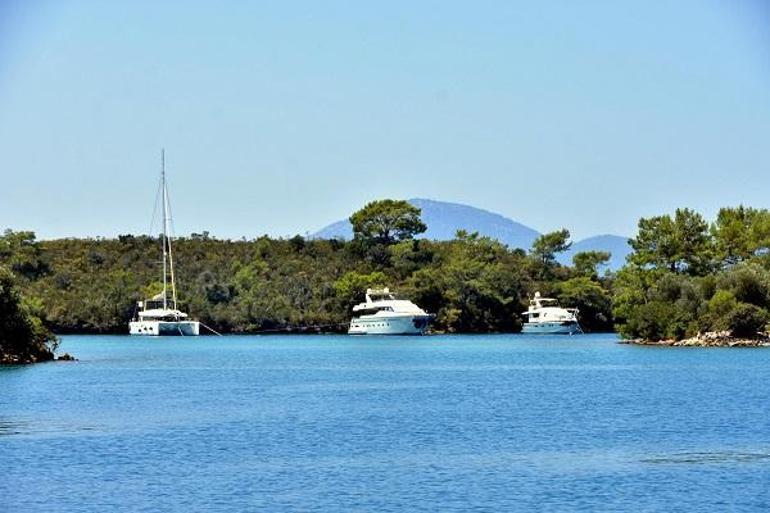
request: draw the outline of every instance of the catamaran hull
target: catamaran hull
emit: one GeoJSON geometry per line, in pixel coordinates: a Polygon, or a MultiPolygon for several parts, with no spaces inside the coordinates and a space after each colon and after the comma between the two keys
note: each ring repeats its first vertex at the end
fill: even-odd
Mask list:
{"type": "Polygon", "coordinates": [[[200,331],[200,323],[197,321],[132,321],[129,323],[130,335],[159,336],[198,336],[200,331]]]}
{"type": "Polygon", "coordinates": [[[569,335],[581,332],[578,322],[542,322],[540,323],[524,323],[522,333],[527,334],[565,334],[569,335]]]}
{"type": "Polygon", "coordinates": [[[352,319],[350,323],[348,334],[353,335],[423,335],[427,329],[431,316],[429,315],[410,315],[406,316],[386,317],[378,317],[374,316],[370,318],[361,317],[352,319]]]}

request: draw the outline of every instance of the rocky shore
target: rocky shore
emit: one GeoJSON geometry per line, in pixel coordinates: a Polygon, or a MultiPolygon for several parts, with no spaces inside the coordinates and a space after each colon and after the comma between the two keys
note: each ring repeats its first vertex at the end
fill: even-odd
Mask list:
{"type": "Polygon", "coordinates": [[[14,354],[0,354],[0,365],[19,365],[37,363],[49,361],[78,361],[78,359],[68,353],[56,356],[51,352],[42,352],[35,354],[26,354],[22,355],[14,354]]]}
{"type": "Polygon", "coordinates": [[[770,335],[766,334],[758,334],[753,337],[737,337],[726,331],[710,332],[702,333],[690,338],[679,340],[669,339],[654,341],[639,339],[630,339],[622,340],[621,343],[628,344],[653,346],[694,347],[770,347],[770,335]]]}
{"type": "Polygon", "coordinates": [[[55,358],[53,353],[47,354],[48,353],[28,354],[0,354],[0,365],[12,365],[36,363],[54,360],[55,358]]]}

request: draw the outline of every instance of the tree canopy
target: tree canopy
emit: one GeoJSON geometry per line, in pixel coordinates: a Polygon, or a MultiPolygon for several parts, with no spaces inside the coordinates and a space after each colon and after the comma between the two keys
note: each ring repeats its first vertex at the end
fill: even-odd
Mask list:
{"type": "Polygon", "coordinates": [[[594,277],[598,275],[598,268],[607,264],[611,257],[611,253],[604,251],[587,251],[576,253],[573,257],[573,264],[576,272],[583,276],[594,277]]]}
{"type": "Polygon", "coordinates": [[[43,325],[41,321],[23,301],[17,290],[12,273],[0,265],[0,363],[25,363],[48,360],[52,359],[56,344],[56,339],[43,325]]]}
{"type": "Polygon", "coordinates": [[[638,226],[638,235],[629,242],[635,252],[630,256],[632,263],[643,266],[666,267],[670,272],[698,275],[709,271],[709,265],[713,251],[713,242],[709,236],[709,225],[699,213],[686,209],[677,209],[674,216],[664,215],[640,219],[638,226]]]}
{"type": "Polygon", "coordinates": [[[371,202],[349,217],[353,228],[354,237],[365,240],[370,243],[376,243],[388,245],[399,241],[411,239],[416,235],[426,231],[427,227],[420,218],[421,210],[406,201],[386,199],[371,202]]]}
{"type": "Polygon", "coordinates": [[[566,229],[560,230],[544,234],[540,236],[533,242],[532,249],[532,253],[545,265],[551,265],[555,262],[556,254],[566,251],[570,248],[572,244],[569,240],[570,236],[570,232],[566,229]]]}
{"type": "Polygon", "coordinates": [[[678,339],[705,331],[728,331],[737,336],[751,336],[766,330],[770,312],[770,264],[767,257],[767,249],[770,244],[770,218],[767,211],[742,207],[723,208],[710,226],[700,214],[687,209],[678,209],[673,216],[665,215],[640,220],[638,236],[631,241],[634,252],[629,258],[630,264],[618,273],[613,286],[613,311],[617,328],[624,336],[650,339],[678,339]]]}
{"type": "Polygon", "coordinates": [[[721,208],[711,231],[718,256],[727,266],[751,259],[761,252],[767,252],[770,248],[770,212],[764,209],[759,210],[742,206],[734,208],[721,208]]]}

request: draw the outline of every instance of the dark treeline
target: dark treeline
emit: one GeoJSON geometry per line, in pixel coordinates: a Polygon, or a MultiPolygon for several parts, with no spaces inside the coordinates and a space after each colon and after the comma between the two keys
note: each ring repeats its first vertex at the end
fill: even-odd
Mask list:
{"type": "MultiPolygon", "coordinates": [[[[556,254],[569,248],[569,232],[564,230],[540,236],[530,251],[509,248],[495,240],[460,231],[452,241],[413,239],[425,229],[419,210],[405,202],[386,200],[371,203],[351,217],[355,235],[353,240],[308,240],[299,236],[290,239],[218,240],[205,233],[173,240],[174,261],[181,307],[213,328],[225,332],[252,332],[310,327],[332,331],[345,329],[352,305],[362,300],[366,287],[387,286],[436,315],[434,329],[449,332],[514,332],[520,329],[528,298],[536,291],[559,298],[564,304],[580,308],[583,327],[590,331],[612,330],[611,307],[612,278],[600,271],[610,254],[599,252],[579,253],[569,268],[556,263],[556,254]]],[[[126,235],[113,239],[68,239],[36,241],[33,232],[7,232],[0,239],[0,265],[11,271],[30,311],[56,332],[125,333],[137,301],[152,296],[161,290],[158,238],[126,235]]]]}

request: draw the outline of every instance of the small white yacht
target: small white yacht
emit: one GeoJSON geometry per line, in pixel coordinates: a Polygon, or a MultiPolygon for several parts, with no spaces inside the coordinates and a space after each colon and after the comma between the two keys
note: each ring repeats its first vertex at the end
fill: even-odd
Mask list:
{"type": "Polygon", "coordinates": [[[187,314],[178,309],[171,243],[169,235],[169,226],[171,222],[169,203],[165,175],[165,164],[164,151],[161,155],[161,180],[159,193],[162,205],[163,225],[163,233],[161,238],[163,265],[162,276],[163,288],[162,292],[147,300],[137,302],[137,312],[133,320],[129,321],[129,334],[134,335],[167,335],[198,336],[200,329],[200,323],[194,320],[190,320],[187,314]]]}
{"type": "Polygon", "coordinates": [[[528,334],[573,334],[582,332],[578,320],[578,308],[562,308],[556,299],[541,297],[540,293],[536,292],[534,297],[530,302],[529,309],[522,314],[527,316],[527,321],[523,325],[522,332],[528,334]]]}
{"type": "Polygon", "coordinates": [[[380,289],[366,289],[366,301],[353,307],[353,314],[348,333],[358,335],[370,334],[383,335],[421,335],[425,333],[432,315],[427,313],[409,300],[399,300],[390,292],[388,288],[380,289]]]}

